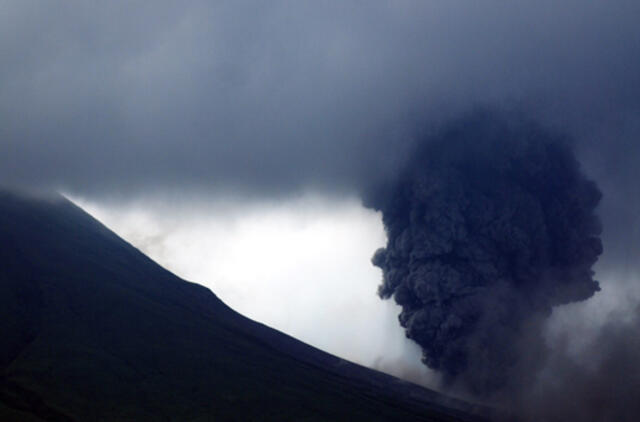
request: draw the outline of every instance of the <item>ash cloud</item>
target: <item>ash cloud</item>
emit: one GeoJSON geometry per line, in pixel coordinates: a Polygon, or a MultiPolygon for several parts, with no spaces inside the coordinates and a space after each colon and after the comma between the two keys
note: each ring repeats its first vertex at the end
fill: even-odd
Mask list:
{"type": "Polygon", "coordinates": [[[397,180],[384,192],[371,194],[370,205],[381,211],[388,238],[387,246],[378,250],[371,261],[383,270],[384,279],[379,289],[381,298],[392,298],[403,307],[398,319],[409,337],[422,347],[424,364],[442,372],[447,384],[456,384],[476,395],[485,397],[515,386],[522,387],[521,363],[527,361],[527,371],[533,372],[535,357],[544,357],[543,322],[555,306],[588,299],[600,289],[592,268],[602,251],[600,219],[594,213],[602,195],[595,183],[585,177],[565,137],[545,130],[519,116],[486,110],[472,113],[449,124],[439,133],[424,140],[397,180]],[[526,338],[530,350],[520,348],[526,338]]]}
{"type": "Polygon", "coordinates": [[[398,319],[409,337],[423,348],[423,363],[441,373],[442,387],[448,391],[505,408],[510,420],[539,421],[636,421],[640,414],[637,399],[640,389],[640,306],[638,256],[638,208],[632,203],[638,188],[629,183],[636,146],[629,137],[620,137],[628,148],[602,148],[598,157],[586,155],[584,170],[575,154],[585,149],[586,141],[537,123],[519,114],[488,107],[446,122],[441,129],[417,137],[416,148],[395,179],[368,190],[364,204],[381,211],[388,238],[387,247],[376,251],[371,261],[382,269],[384,278],[378,293],[383,299],[392,297],[403,307],[398,319]],[[613,155],[618,167],[603,165],[613,155]]]}
{"type": "Polygon", "coordinates": [[[630,422],[637,421],[640,414],[640,403],[637,396],[640,391],[640,368],[638,361],[640,354],[640,306],[634,309],[614,312],[591,340],[577,355],[569,350],[567,338],[559,342],[549,355],[545,366],[534,383],[530,384],[528,393],[520,397],[520,411],[528,421],[539,421],[558,422],[572,420],[603,422],[617,421],[630,422]]]}

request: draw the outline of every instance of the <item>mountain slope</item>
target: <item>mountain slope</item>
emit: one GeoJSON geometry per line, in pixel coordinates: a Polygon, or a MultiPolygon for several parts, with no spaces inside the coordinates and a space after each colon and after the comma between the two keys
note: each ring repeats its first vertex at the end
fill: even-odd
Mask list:
{"type": "Polygon", "coordinates": [[[105,420],[168,420],[191,421],[224,420],[397,420],[462,421],[479,420],[480,409],[331,356],[235,313],[204,287],[181,280],[159,266],[67,200],[57,196],[44,199],[0,191],[0,339],[0,420],[68,421],[105,420]]]}

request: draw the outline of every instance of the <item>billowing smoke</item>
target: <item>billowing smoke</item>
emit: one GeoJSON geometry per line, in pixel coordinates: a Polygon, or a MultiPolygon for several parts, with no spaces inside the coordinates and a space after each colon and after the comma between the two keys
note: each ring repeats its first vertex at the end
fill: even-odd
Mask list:
{"type": "Polygon", "coordinates": [[[619,422],[635,422],[639,420],[640,410],[640,366],[637,361],[640,354],[640,306],[632,309],[614,312],[580,353],[571,352],[568,345],[561,342],[549,355],[543,371],[527,393],[522,403],[522,409],[518,412],[529,421],[561,422],[570,421],[619,422]]]}
{"type": "Polygon", "coordinates": [[[371,261],[383,271],[383,281],[379,288],[380,298],[393,298],[402,308],[399,320],[407,336],[422,347],[424,364],[443,373],[445,383],[485,397],[523,382],[525,364],[530,374],[545,354],[541,326],[554,306],[589,298],[600,288],[591,268],[602,251],[600,238],[601,224],[594,211],[602,195],[595,183],[584,176],[570,146],[570,139],[549,132],[519,116],[484,109],[465,116],[424,140],[392,186],[376,190],[367,204],[381,211],[388,238],[387,246],[377,251],[371,261]]]}

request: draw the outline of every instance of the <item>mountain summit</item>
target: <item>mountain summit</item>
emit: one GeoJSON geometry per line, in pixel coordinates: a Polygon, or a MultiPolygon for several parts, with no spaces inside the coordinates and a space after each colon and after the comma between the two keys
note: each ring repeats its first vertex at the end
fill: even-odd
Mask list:
{"type": "Polygon", "coordinates": [[[47,198],[4,191],[0,193],[0,399],[0,421],[178,420],[183,421],[233,420],[242,421],[330,420],[465,421],[484,420],[479,408],[324,353],[275,330],[237,314],[205,287],[182,280],[164,269],[66,199],[54,194],[47,198]]]}

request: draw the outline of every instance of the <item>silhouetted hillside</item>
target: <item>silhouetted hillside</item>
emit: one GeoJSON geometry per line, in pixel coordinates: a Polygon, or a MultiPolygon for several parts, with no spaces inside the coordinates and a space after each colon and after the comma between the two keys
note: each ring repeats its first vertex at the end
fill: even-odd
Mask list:
{"type": "Polygon", "coordinates": [[[211,420],[296,420],[383,420],[468,421],[481,419],[470,414],[480,409],[332,356],[242,316],[230,309],[206,288],[182,280],[162,268],[70,202],[56,195],[45,199],[3,192],[0,199],[0,420],[38,421],[145,420],[206,421],[211,420]]]}

